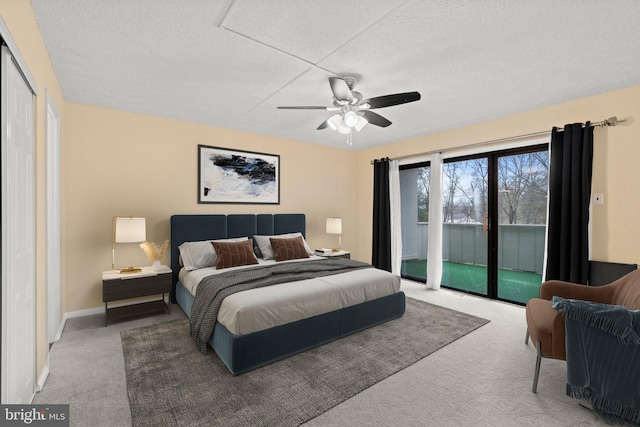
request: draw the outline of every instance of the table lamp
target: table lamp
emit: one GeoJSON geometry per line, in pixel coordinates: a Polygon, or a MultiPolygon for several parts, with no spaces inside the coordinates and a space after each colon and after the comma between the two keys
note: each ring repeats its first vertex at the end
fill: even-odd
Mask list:
{"type": "MultiPolygon", "coordinates": [[[[146,240],[146,227],[145,218],[137,218],[130,216],[117,216],[112,218],[112,270],[115,270],[115,243],[140,243],[146,240]]],[[[141,268],[128,267],[119,271],[123,274],[141,272],[141,268]]]]}
{"type": "Polygon", "coordinates": [[[341,244],[342,222],[341,218],[337,217],[326,218],[326,234],[339,234],[339,243],[338,248],[334,248],[331,252],[340,252],[341,244]]]}

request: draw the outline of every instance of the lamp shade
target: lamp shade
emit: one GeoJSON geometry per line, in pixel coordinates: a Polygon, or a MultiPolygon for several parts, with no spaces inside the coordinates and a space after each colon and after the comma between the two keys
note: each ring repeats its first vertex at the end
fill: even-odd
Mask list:
{"type": "Polygon", "coordinates": [[[327,218],[326,223],[326,233],[329,234],[342,234],[342,222],[341,218],[337,217],[333,217],[331,218],[327,218]]]}
{"type": "Polygon", "coordinates": [[[146,225],[145,218],[123,217],[117,217],[115,224],[115,242],[120,243],[127,243],[142,242],[146,240],[146,225]]]}

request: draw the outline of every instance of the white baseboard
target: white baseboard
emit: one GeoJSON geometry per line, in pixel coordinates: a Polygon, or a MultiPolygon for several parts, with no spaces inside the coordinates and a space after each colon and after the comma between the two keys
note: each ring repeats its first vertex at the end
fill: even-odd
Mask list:
{"type": "Polygon", "coordinates": [[[78,310],[70,312],[66,312],[64,316],[65,322],[67,318],[68,319],[73,318],[82,317],[104,313],[104,306],[100,307],[92,308],[88,309],[78,310]]]}
{"type": "Polygon", "coordinates": [[[47,379],[50,371],[49,370],[49,361],[47,356],[47,362],[46,360],[45,366],[40,376],[36,385],[36,392],[40,392],[42,390],[47,379]]]}
{"type": "Polygon", "coordinates": [[[66,323],[67,317],[67,315],[66,312],[61,321],[58,329],[54,337],[52,342],[54,343],[58,341],[61,337],[66,323]]]}

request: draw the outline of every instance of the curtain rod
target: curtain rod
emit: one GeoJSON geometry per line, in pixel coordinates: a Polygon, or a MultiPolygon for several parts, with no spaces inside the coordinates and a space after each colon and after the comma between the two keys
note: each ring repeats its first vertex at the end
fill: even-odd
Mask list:
{"type": "MultiPolygon", "coordinates": [[[[423,157],[437,152],[442,153],[462,149],[471,148],[479,146],[488,145],[519,140],[529,138],[544,136],[550,134],[551,130],[544,131],[508,137],[486,141],[447,148],[440,149],[419,153],[389,158],[389,160],[400,160],[417,157],[423,157]]],[[[626,119],[618,120],[616,116],[614,116],[599,122],[594,122],[590,123],[590,127],[606,127],[615,126],[626,121],[626,119]]],[[[563,131],[563,128],[558,127],[558,131],[563,131]]],[[[371,165],[373,165],[376,160],[371,160],[371,165]]]]}

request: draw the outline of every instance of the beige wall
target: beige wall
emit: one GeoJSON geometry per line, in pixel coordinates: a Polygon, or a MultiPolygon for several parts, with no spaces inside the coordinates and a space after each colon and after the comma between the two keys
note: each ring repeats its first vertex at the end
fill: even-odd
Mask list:
{"type": "MultiPolygon", "coordinates": [[[[37,339],[36,345],[37,375],[39,377],[45,365],[47,344],[46,327],[46,97],[45,93],[48,91],[56,106],[63,122],[62,130],[64,134],[64,127],[65,105],[57,79],[50,62],[49,57],[29,1],[23,0],[1,0],[0,5],[0,13],[29,70],[36,82],[38,93],[36,98],[35,113],[36,122],[35,126],[36,198],[36,317],[37,339]]],[[[64,313],[64,301],[62,307],[64,313]]]]}
{"type": "MultiPolygon", "coordinates": [[[[325,219],[329,216],[341,216],[344,224],[343,247],[357,253],[358,214],[357,209],[357,153],[347,150],[154,117],[69,102],[66,106],[67,137],[65,141],[64,159],[66,170],[64,215],[66,246],[66,288],[68,312],[101,306],[101,271],[111,269],[111,218],[117,215],[131,215],[145,217],[147,222],[147,240],[160,244],[169,237],[169,219],[172,214],[195,213],[305,213],[307,217],[307,239],[311,247],[334,246],[336,238],[325,233],[325,219]],[[281,205],[197,204],[197,144],[225,147],[280,155],[281,169],[281,205]]],[[[134,244],[119,244],[116,249],[116,265],[120,266],[149,264],[142,250],[134,244]]],[[[163,262],[169,263],[168,253],[163,262]]]]}
{"type": "Polygon", "coordinates": [[[637,163],[640,158],[640,126],[633,122],[640,118],[640,85],[627,89],[611,92],[456,129],[358,152],[359,188],[359,215],[361,219],[359,234],[359,257],[366,260],[371,258],[373,171],[370,161],[375,158],[409,155],[438,149],[538,132],[568,123],[591,121],[600,121],[614,115],[621,119],[627,117],[629,122],[612,128],[595,128],[594,133],[594,164],[592,189],[594,193],[604,193],[604,206],[593,206],[592,223],[593,230],[592,249],[592,259],[628,263],[640,263],[640,247],[637,243],[637,238],[640,234],[640,222],[637,218],[640,212],[640,192],[636,189],[640,181],[640,168],[637,163]]]}

